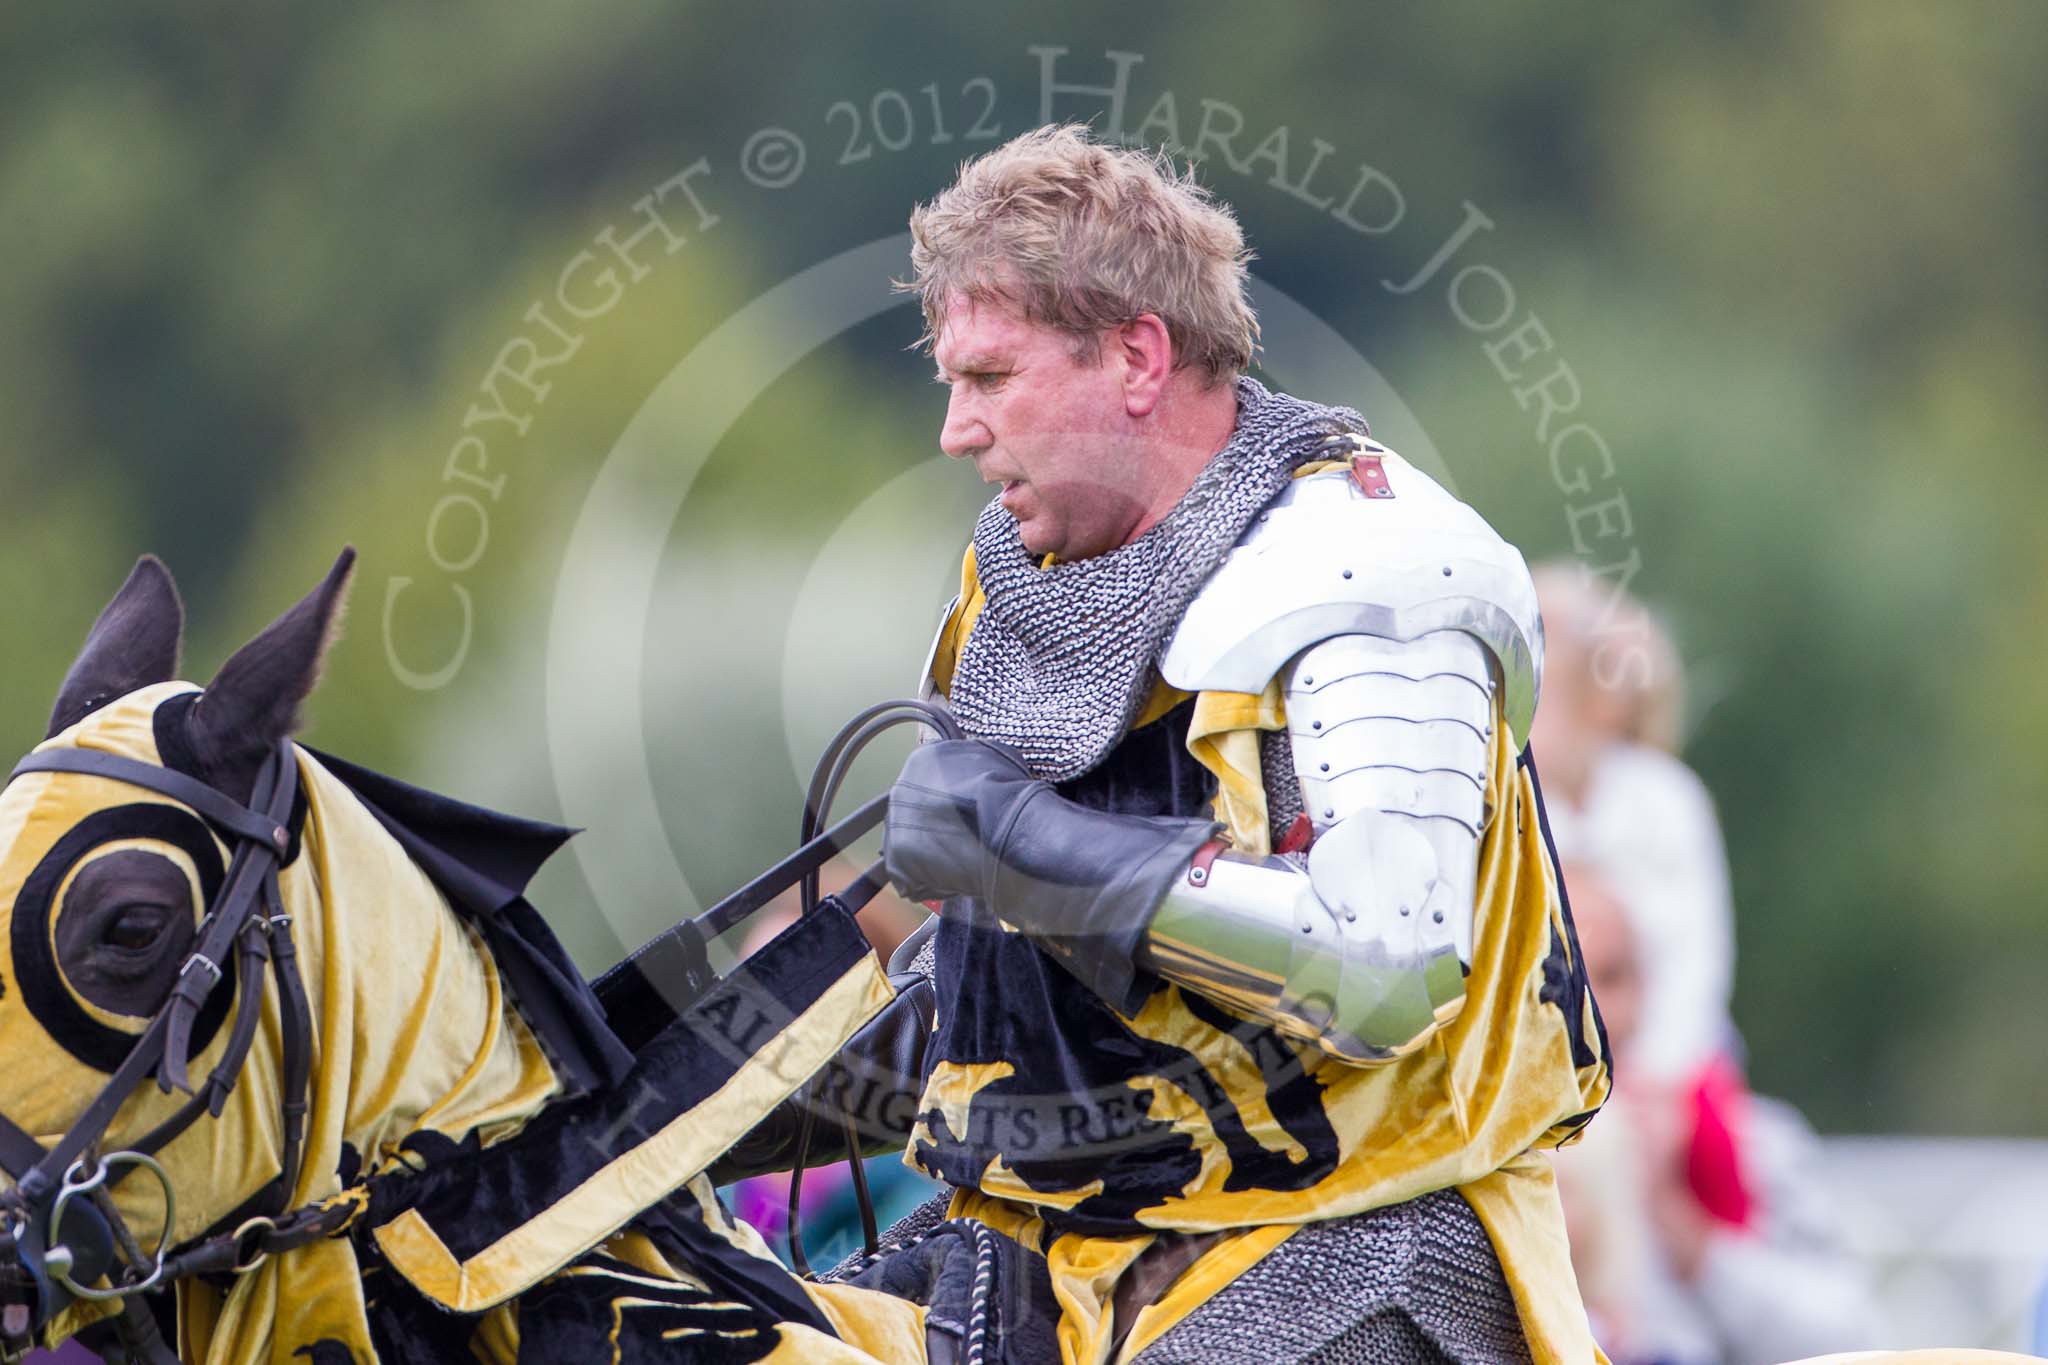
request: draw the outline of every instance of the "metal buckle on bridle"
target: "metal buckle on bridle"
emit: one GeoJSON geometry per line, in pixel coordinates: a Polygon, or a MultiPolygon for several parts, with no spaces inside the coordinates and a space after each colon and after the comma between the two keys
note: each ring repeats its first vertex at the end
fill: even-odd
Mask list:
{"type": "Polygon", "coordinates": [[[259,1215],[246,1220],[232,1234],[235,1256],[232,1272],[238,1275],[252,1271],[268,1260],[270,1253],[263,1245],[260,1239],[276,1231],[277,1221],[271,1217],[259,1215]]]}
{"type": "MultiPolygon", "coordinates": [[[[147,1273],[137,1280],[115,1283],[104,1289],[79,1284],[71,1277],[75,1254],[63,1244],[50,1245],[44,1256],[44,1266],[51,1279],[76,1298],[97,1301],[118,1299],[158,1287],[174,1237],[175,1197],[167,1172],[151,1155],[132,1151],[118,1151],[93,1160],[82,1156],[66,1171],[47,1224],[54,1231],[61,1231],[68,1206],[81,1196],[90,1196],[107,1186],[111,1167],[137,1167],[148,1170],[160,1184],[164,1197],[164,1218],[156,1249],[148,1261],[147,1273]]],[[[142,1266],[131,1267],[140,1273],[142,1266]]]]}
{"type": "Polygon", "coordinates": [[[206,969],[212,978],[208,988],[219,983],[225,973],[222,966],[201,952],[195,950],[180,967],[179,978],[185,977],[195,965],[206,969]]]}

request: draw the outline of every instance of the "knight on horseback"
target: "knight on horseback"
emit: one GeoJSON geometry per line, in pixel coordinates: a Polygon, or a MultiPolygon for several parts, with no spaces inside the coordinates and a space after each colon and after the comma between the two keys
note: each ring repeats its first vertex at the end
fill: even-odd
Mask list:
{"type": "MultiPolygon", "coordinates": [[[[980,516],[925,679],[968,737],[920,746],[891,792],[884,857],[896,889],[940,909],[897,964],[923,974],[929,1029],[915,1056],[907,1161],[954,1187],[946,1215],[992,1228],[1047,1294],[1038,1307],[1067,1363],[1593,1360],[1545,1149],[1571,1140],[1605,1098],[1609,1066],[1524,745],[1541,675],[1541,630],[1522,557],[1437,483],[1371,438],[1358,414],[1273,393],[1247,376],[1257,328],[1245,298],[1245,245],[1231,214],[1163,158],[1043,128],[967,164],[954,184],[911,216],[913,278],[948,405],[940,446],[1001,490],[980,516]]],[[[735,1149],[732,1159],[774,1152],[772,1124],[735,1149]]],[[[886,1071],[880,1051],[854,1052],[841,1065],[886,1071]]]]}

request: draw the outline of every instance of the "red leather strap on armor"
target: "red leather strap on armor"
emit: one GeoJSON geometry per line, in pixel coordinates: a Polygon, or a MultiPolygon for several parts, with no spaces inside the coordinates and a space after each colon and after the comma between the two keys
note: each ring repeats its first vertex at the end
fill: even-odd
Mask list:
{"type": "Polygon", "coordinates": [[[1314,831],[1312,822],[1306,811],[1298,814],[1283,836],[1274,846],[1275,854],[1291,854],[1306,851],[1314,840],[1314,831]]]}
{"type": "Polygon", "coordinates": [[[1395,496],[1387,480],[1380,455],[1361,453],[1352,457],[1350,471],[1353,480],[1368,498],[1389,499],[1395,496]]]}

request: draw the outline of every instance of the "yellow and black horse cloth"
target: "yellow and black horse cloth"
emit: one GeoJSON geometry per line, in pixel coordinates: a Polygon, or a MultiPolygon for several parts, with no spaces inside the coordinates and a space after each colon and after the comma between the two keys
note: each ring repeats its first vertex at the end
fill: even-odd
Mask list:
{"type": "MultiPolygon", "coordinates": [[[[215,1365],[373,1365],[378,1362],[922,1361],[923,1309],[887,1295],[799,1283],[720,1205],[703,1173],[710,1161],[807,1080],[892,994],[852,918],[830,905],[796,925],[687,1008],[635,1054],[619,1045],[594,997],[523,894],[527,879],[568,832],[482,811],[295,747],[302,796],[279,881],[312,1004],[314,1059],[304,1161],[286,1206],[337,1208],[346,1218],[335,1234],[234,1273],[179,1282],[170,1333],[181,1359],[215,1365]]],[[[171,860],[188,879],[197,916],[217,889],[228,849],[208,826],[172,799],[91,774],[23,773],[0,797],[0,1110],[47,1145],[69,1127],[149,1021],[98,1005],[67,976],[59,944],[78,881],[98,861],[131,849],[171,860]]],[[[221,1052],[229,996],[259,989],[260,1024],[245,1067],[217,1118],[202,1118],[158,1153],[178,1197],[173,1244],[235,1228],[281,1175],[280,1005],[270,979],[239,981],[230,972],[202,1017],[192,1065],[208,1070],[221,1052]]],[[[200,693],[176,682],[152,685],[105,704],[45,741],[175,768],[190,765],[176,720],[200,693]]],[[[156,1125],[183,1099],[145,1085],[117,1112],[104,1144],[114,1151],[156,1125]]],[[[160,1195],[129,1179],[112,1196],[143,1245],[153,1245],[165,1219],[160,1195]]],[[[108,1309],[82,1301],[48,1325],[48,1344],[92,1326],[108,1309]]]]}

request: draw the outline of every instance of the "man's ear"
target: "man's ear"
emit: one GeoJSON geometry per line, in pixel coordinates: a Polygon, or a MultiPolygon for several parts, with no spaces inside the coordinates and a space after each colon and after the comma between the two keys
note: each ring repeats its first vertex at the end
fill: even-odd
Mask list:
{"type": "Polygon", "coordinates": [[[176,676],[182,641],[183,608],[170,573],[155,556],[144,555],[98,617],[58,692],[45,738],[55,735],[109,700],[176,676]]]}
{"type": "Polygon", "coordinates": [[[187,714],[187,737],[203,769],[224,791],[245,799],[263,759],[297,726],[300,706],[316,685],[327,648],[335,636],[356,557],[353,548],[345,548],[320,585],[237,652],[224,665],[187,714]]]}
{"type": "Polygon", "coordinates": [[[1157,407],[1173,371],[1172,343],[1165,322],[1155,314],[1146,313],[1121,325],[1112,333],[1111,342],[1123,364],[1123,383],[1127,414],[1135,419],[1149,416],[1157,407]]]}

